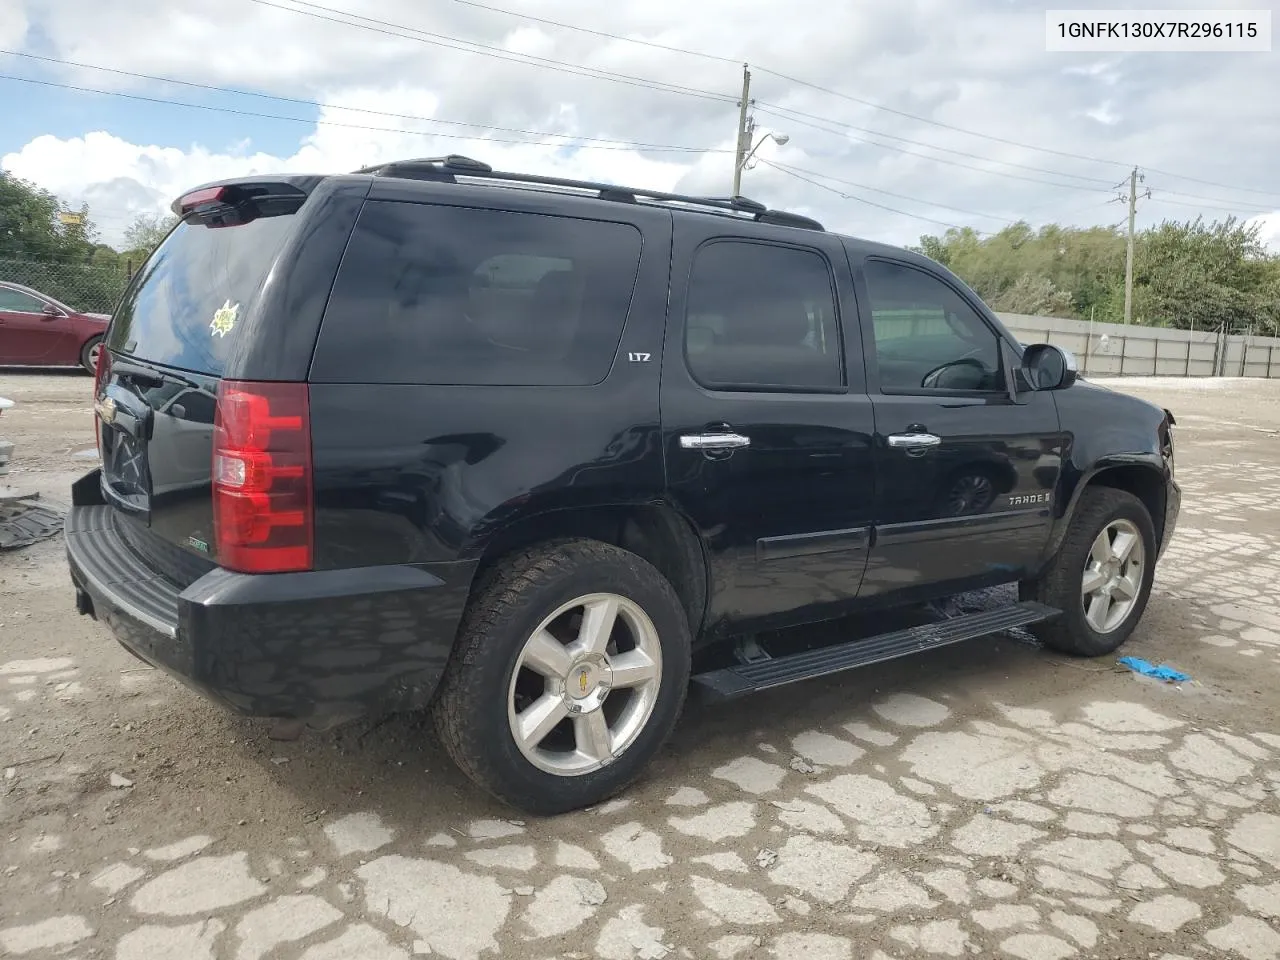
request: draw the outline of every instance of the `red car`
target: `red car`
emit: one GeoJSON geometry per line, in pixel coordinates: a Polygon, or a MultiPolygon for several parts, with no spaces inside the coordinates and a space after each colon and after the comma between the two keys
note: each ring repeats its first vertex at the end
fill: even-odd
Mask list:
{"type": "Polygon", "coordinates": [[[51,297],[23,285],[0,280],[0,366],[82,366],[90,372],[94,371],[102,340],[110,315],[78,312],[51,297]]]}

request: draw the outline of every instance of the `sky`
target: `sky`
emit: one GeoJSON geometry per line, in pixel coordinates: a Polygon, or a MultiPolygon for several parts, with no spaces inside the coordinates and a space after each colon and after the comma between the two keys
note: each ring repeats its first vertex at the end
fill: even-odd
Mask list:
{"type": "MultiPolygon", "coordinates": [[[[571,0],[178,0],[4,0],[0,38],[0,167],[89,208],[103,241],[116,244],[134,216],[162,212],[185,189],[219,178],[266,172],[342,172],[386,160],[460,153],[503,169],[586,178],[694,194],[729,195],[744,61],[750,65],[755,138],[785,134],[786,144],[765,137],[743,178],[742,193],[772,206],[816,217],[830,229],[902,245],[959,225],[991,233],[1019,219],[1082,225],[1122,223],[1127,210],[1118,198],[1134,165],[1142,171],[1139,228],[1170,219],[1260,218],[1267,243],[1280,249],[1280,53],[1050,53],[1045,50],[1045,9],[1053,4],[1000,0],[703,0],[613,0],[607,5],[571,0]]],[[[1254,0],[1163,2],[1161,8],[1274,6],[1254,0]]]]}

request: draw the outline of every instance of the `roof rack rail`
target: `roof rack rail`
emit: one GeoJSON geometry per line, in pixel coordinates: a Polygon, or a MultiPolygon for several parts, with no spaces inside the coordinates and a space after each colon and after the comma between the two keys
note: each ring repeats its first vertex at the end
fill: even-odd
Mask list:
{"type": "Polygon", "coordinates": [[[615,202],[634,203],[641,199],[684,204],[751,215],[758,222],[820,230],[825,229],[818,221],[795,214],[771,210],[760,202],[741,196],[723,198],[687,195],[598,182],[500,171],[496,171],[488,164],[460,155],[394,161],[358,169],[357,174],[448,182],[456,182],[456,176],[495,180],[513,183],[593,191],[601,199],[615,202]]]}
{"type": "Polygon", "coordinates": [[[825,231],[823,224],[817,220],[802,215],[779,210],[767,210],[756,217],[759,222],[783,226],[789,226],[820,231],[825,231]]]}

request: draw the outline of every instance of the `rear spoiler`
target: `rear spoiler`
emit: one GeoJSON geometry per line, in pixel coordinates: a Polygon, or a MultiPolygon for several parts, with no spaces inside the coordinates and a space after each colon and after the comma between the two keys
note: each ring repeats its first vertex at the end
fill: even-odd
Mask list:
{"type": "Polygon", "coordinates": [[[270,178],[249,177],[207,183],[188,191],[173,201],[170,208],[176,216],[183,217],[198,211],[202,212],[224,206],[235,207],[250,202],[260,205],[278,201],[294,201],[300,204],[325,177],[320,175],[307,175],[270,178]]]}

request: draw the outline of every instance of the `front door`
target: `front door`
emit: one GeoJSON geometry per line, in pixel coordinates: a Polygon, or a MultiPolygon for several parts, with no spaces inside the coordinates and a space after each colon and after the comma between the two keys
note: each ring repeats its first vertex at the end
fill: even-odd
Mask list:
{"type": "Polygon", "coordinates": [[[837,240],[823,234],[761,227],[752,238],[731,235],[732,221],[711,217],[677,219],[672,263],[692,265],[674,272],[662,371],[661,404],[669,497],[693,521],[708,551],[711,574],[706,632],[711,636],[784,626],[810,618],[825,608],[836,613],[856,597],[865,565],[875,493],[871,446],[873,412],[865,391],[855,304],[848,263],[837,240]]]}
{"type": "Polygon", "coordinates": [[[1010,397],[1002,335],[957,280],[923,265],[876,257],[863,260],[857,273],[870,381],[876,421],[875,454],[879,483],[874,542],[862,591],[862,597],[913,591],[934,595],[947,582],[958,589],[1020,578],[1032,570],[1048,539],[1064,441],[1052,393],[1032,392],[1010,397]]]}
{"type": "Polygon", "coordinates": [[[24,292],[0,286],[0,364],[36,365],[55,362],[63,352],[64,341],[69,337],[68,323],[60,311],[45,312],[51,305],[24,292]]]}

